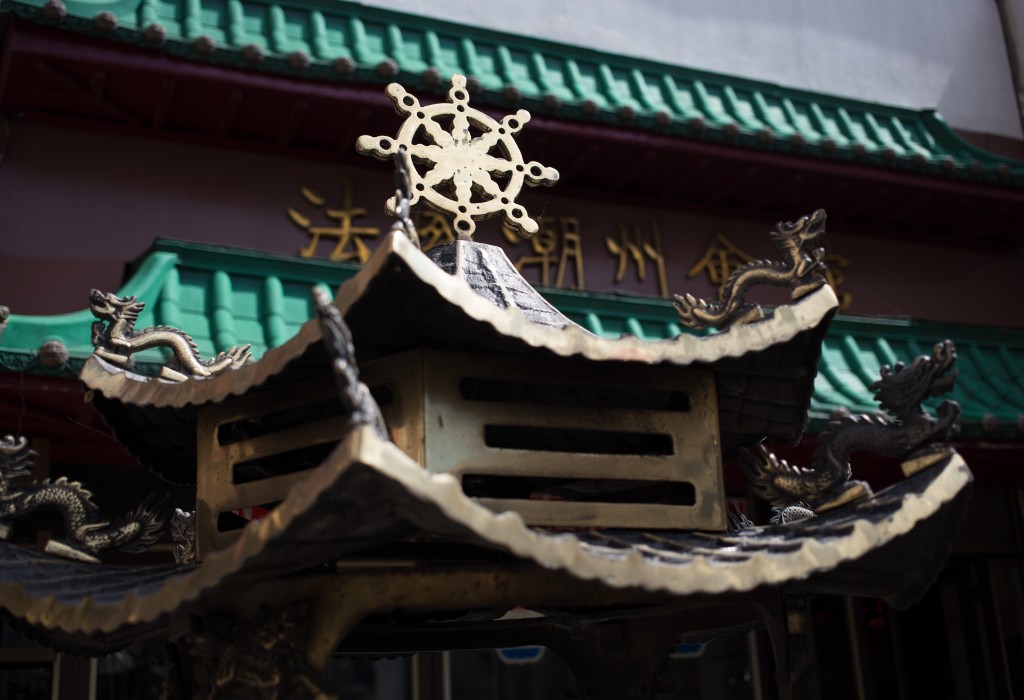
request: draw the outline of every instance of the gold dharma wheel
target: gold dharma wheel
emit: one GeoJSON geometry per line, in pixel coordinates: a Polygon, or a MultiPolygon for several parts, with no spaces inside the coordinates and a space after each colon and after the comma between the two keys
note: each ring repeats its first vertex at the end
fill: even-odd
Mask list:
{"type": "MultiPolygon", "coordinates": [[[[412,159],[410,207],[421,200],[435,210],[453,217],[454,228],[460,239],[471,239],[477,221],[503,215],[507,226],[528,238],[538,231],[538,224],[516,200],[523,186],[553,185],[558,179],[558,172],[535,161],[525,163],[514,137],[530,119],[529,112],[521,110],[498,121],[469,105],[469,96],[464,76],[454,75],[446,102],[423,106],[399,84],[391,83],[386,90],[398,113],[406,117],[396,136],[360,136],[356,145],[360,153],[387,160],[404,147],[412,159]]],[[[393,197],[387,201],[387,212],[394,216],[397,199],[393,197]]]]}

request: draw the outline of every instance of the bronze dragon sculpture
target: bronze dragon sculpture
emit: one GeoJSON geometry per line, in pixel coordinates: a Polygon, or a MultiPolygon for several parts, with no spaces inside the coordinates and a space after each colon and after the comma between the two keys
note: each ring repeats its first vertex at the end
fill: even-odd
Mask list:
{"type": "Polygon", "coordinates": [[[146,304],[137,301],[135,296],[120,297],[94,289],[90,293],[90,305],[92,313],[98,320],[92,324],[92,339],[96,355],[120,367],[128,368],[132,366],[132,354],[156,347],[170,348],[174,358],[161,369],[160,376],[165,379],[180,382],[192,377],[209,377],[225,370],[244,366],[251,358],[250,345],[236,346],[218,354],[213,360],[203,361],[192,338],[180,330],[165,326],[149,327],[136,332],[134,325],[146,304]]]}
{"type": "Polygon", "coordinates": [[[24,437],[6,436],[0,439],[0,521],[5,523],[46,508],[58,510],[63,517],[66,538],[72,549],[91,555],[103,550],[117,550],[130,553],[142,551],[156,542],[166,529],[167,498],[159,500],[152,495],[134,510],[112,523],[102,520],[98,507],[92,502],[92,494],[80,483],[61,477],[54,481],[47,479],[22,486],[15,485],[15,481],[31,475],[37,456],[24,437]]]}
{"type": "Polygon", "coordinates": [[[882,407],[891,414],[854,415],[845,409],[835,411],[821,437],[810,468],[802,468],[777,458],[760,445],[756,453],[747,452],[743,466],[756,493],[781,509],[803,503],[812,510],[839,498],[853,487],[861,486],[870,491],[862,482],[851,481],[850,456],[860,450],[886,456],[911,459],[934,453],[940,456],[950,452],[950,448],[934,441],[949,439],[957,430],[960,408],[957,402],[945,399],[938,407],[936,420],[921,405],[922,401],[952,390],[956,377],[956,350],[952,341],[946,340],[935,345],[931,355],[919,357],[908,366],[902,363],[881,367],[881,378],[870,385],[882,407]]]}
{"type": "Polygon", "coordinates": [[[778,222],[770,235],[784,257],[782,261],[759,260],[748,263],[733,272],[727,280],[717,301],[698,299],[689,294],[674,296],[674,305],[684,326],[695,329],[702,329],[714,326],[720,328],[733,323],[752,323],[765,317],[761,308],[756,304],[746,302],[745,297],[750,288],[756,285],[789,286],[793,300],[799,299],[825,284],[824,249],[820,247],[807,251],[825,236],[826,212],[819,208],[811,214],[798,219],[794,222],[778,222]]]}

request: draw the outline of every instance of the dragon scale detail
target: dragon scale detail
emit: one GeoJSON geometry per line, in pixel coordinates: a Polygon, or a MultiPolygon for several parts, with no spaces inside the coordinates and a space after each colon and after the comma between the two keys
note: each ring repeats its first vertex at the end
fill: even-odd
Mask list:
{"type": "Polygon", "coordinates": [[[799,299],[825,284],[824,248],[819,247],[807,250],[825,236],[826,211],[819,209],[792,222],[779,222],[770,234],[773,241],[785,258],[781,261],[758,260],[750,262],[735,270],[728,278],[717,301],[698,299],[689,294],[674,296],[674,305],[684,326],[696,329],[727,326],[732,323],[751,323],[763,318],[764,314],[760,306],[746,301],[746,293],[755,285],[790,286],[793,300],[799,299]]]}
{"type": "Polygon", "coordinates": [[[92,313],[98,320],[92,324],[92,339],[96,355],[122,368],[131,368],[133,354],[152,348],[161,347],[169,348],[173,354],[173,359],[161,369],[160,376],[171,381],[183,381],[191,377],[205,378],[229,369],[239,368],[251,360],[250,345],[234,346],[208,361],[203,361],[192,337],[177,329],[166,326],[155,326],[136,331],[134,325],[146,304],[137,301],[135,296],[120,297],[94,289],[90,292],[90,305],[92,313]]]}
{"type": "Polygon", "coordinates": [[[66,538],[74,548],[90,553],[112,549],[130,553],[142,551],[156,542],[165,531],[167,502],[151,496],[131,512],[112,523],[103,520],[90,492],[80,483],[61,477],[53,481],[47,479],[22,487],[15,485],[15,481],[21,478],[31,476],[36,457],[24,437],[6,436],[0,439],[0,521],[14,520],[46,508],[58,510],[63,517],[66,538]]]}
{"type": "Polygon", "coordinates": [[[881,370],[881,378],[869,386],[888,414],[854,415],[844,408],[835,411],[821,437],[810,468],[802,468],[777,458],[761,445],[755,453],[746,453],[744,466],[755,492],[776,506],[783,507],[802,502],[813,509],[838,497],[858,482],[851,482],[850,458],[856,451],[865,451],[884,456],[899,458],[919,456],[930,451],[945,451],[947,447],[933,442],[948,439],[956,432],[960,411],[959,403],[949,400],[943,401],[937,408],[938,419],[932,416],[920,405],[926,399],[951,391],[956,378],[956,351],[953,342],[946,340],[935,345],[931,356],[920,357],[908,366],[898,362],[894,369],[885,365],[881,370]]]}

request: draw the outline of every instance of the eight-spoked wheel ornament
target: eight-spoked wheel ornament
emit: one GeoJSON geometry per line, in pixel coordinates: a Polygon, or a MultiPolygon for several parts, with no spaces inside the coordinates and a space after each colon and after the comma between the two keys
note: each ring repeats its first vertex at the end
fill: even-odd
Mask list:
{"type": "MultiPolygon", "coordinates": [[[[506,224],[525,237],[531,237],[539,226],[516,200],[523,186],[553,185],[558,179],[558,172],[535,161],[526,164],[513,137],[531,117],[525,110],[504,117],[500,122],[470,106],[465,76],[454,75],[446,103],[423,106],[399,84],[393,83],[386,88],[386,94],[394,103],[398,113],[406,116],[396,137],[360,135],[356,145],[359,153],[389,160],[402,146],[408,151],[414,166],[410,175],[412,187],[410,207],[422,199],[433,209],[454,217],[454,227],[460,239],[470,240],[477,221],[504,215],[506,224]]],[[[393,196],[386,204],[388,214],[394,215],[396,202],[393,196]]]]}

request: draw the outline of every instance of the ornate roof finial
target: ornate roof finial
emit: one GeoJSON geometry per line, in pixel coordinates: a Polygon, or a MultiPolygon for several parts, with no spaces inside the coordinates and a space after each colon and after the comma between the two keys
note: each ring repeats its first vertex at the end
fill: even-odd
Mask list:
{"type": "MultiPolygon", "coordinates": [[[[524,109],[499,121],[469,106],[469,93],[464,75],[453,75],[446,103],[423,106],[399,84],[393,83],[386,88],[386,94],[394,103],[398,113],[406,116],[396,137],[360,135],[356,145],[358,152],[383,160],[389,159],[403,147],[409,152],[413,166],[409,174],[412,185],[410,207],[422,199],[435,210],[454,216],[454,228],[462,240],[471,240],[477,222],[503,214],[507,225],[525,237],[531,237],[539,227],[516,200],[523,186],[553,185],[558,180],[558,172],[535,161],[524,163],[522,155],[513,137],[531,117],[524,109]]],[[[386,204],[388,215],[395,215],[398,203],[393,196],[386,204]]]]}
{"type": "Polygon", "coordinates": [[[411,159],[406,148],[401,145],[392,156],[395,166],[395,181],[396,189],[394,199],[395,203],[394,210],[395,220],[390,230],[402,232],[417,248],[421,247],[418,233],[410,216],[410,203],[412,196],[411,174],[414,170],[411,159]]]}
{"type": "Polygon", "coordinates": [[[698,299],[690,294],[674,296],[674,305],[684,326],[694,329],[705,329],[712,326],[722,329],[731,324],[742,324],[755,322],[764,318],[764,313],[760,306],[746,301],[746,292],[755,285],[789,286],[792,299],[797,300],[826,284],[824,257],[824,247],[811,248],[822,240],[825,233],[826,213],[822,208],[792,222],[786,221],[777,223],[770,235],[784,258],[779,261],[760,260],[749,262],[736,270],[729,276],[717,300],[698,299]]]}

